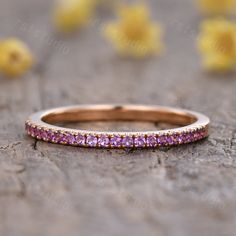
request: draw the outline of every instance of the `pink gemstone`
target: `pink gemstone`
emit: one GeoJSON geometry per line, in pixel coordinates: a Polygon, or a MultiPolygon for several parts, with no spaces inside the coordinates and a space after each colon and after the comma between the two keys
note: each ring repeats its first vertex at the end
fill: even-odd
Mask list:
{"type": "Polygon", "coordinates": [[[29,134],[33,137],[37,136],[36,135],[36,129],[33,127],[29,127],[29,134]]]}
{"type": "Polygon", "coordinates": [[[68,143],[67,136],[68,135],[64,134],[60,133],[59,136],[59,142],[63,144],[67,144],[68,143]]]}
{"type": "Polygon", "coordinates": [[[173,145],[174,143],[174,137],[171,135],[167,135],[166,138],[166,144],[169,145],[173,145]]]}
{"type": "Polygon", "coordinates": [[[67,137],[67,143],[71,145],[75,145],[76,143],[76,139],[74,135],[72,134],[68,134],[67,137]]]}
{"type": "Polygon", "coordinates": [[[37,129],[35,132],[35,135],[37,139],[42,139],[42,133],[44,131],[38,128],[37,129]]]}
{"type": "Polygon", "coordinates": [[[39,129],[36,127],[35,126],[34,133],[34,137],[37,137],[35,138],[40,139],[40,133],[41,135],[40,130],[41,129],[39,129]]]}
{"type": "Polygon", "coordinates": [[[51,130],[48,130],[47,133],[47,140],[51,142],[52,142],[52,141],[54,134],[51,130]]]}
{"type": "Polygon", "coordinates": [[[46,141],[50,138],[48,136],[48,131],[44,130],[42,130],[41,133],[41,138],[46,141]]]}
{"type": "Polygon", "coordinates": [[[180,144],[184,142],[184,138],[183,134],[176,134],[175,137],[175,144],[180,144]]]}
{"type": "Polygon", "coordinates": [[[137,136],[136,138],[135,136],[134,143],[135,147],[145,147],[146,143],[146,140],[144,136],[137,136]]]}
{"type": "Polygon", "coordinates": [[[133,142],[133,137],[128,136],[124,136],[126,137],[123,137],[122,142],[122,146],[125,147],[133,147],[134,141],[133,142]]]}
{"type": "Polygon", "coordinates": [[[167,137],[168,136],[162,135],[157,137],[157,141],[158,145],[162,146],[166,146],[164,145],[168,144],[167,141],[167,137]]]}
{"type": "Polygon", "coordinates": [[[187,133],[182,133],[182,137],[183,143],[186,143],[187,133]]]}
{"type": "Polygon", "coordinates": [[[151,135],[147,137],[147,146],[151,147],[155,147],[157,145],[157,141],[155,135],[151,135]]]}
{"type": "Polygon", "coordinates": [[[190,138],[190,142],[191,142],[195,141],[194,136],[194,132],[193,131],[189,134],[190,138]]]}
{"type": "Polygon", "coordinates": [[[101,135],[98,139],[98,145],[101,147],[108,147],[110,143],[109,138],[105,135],[101,135]]]}
{"type": "Polygon", "coordinates": [[[61,136],[61,134],[59,133],[53,132],[55,133],[52,132],[51,134],[50,141],[54,143],[56,143],[60,142],[61,136]]]}
{"type": "Polygon", "coordinates": [[[115,137],[111,137],[110,142],[111,146],[114,147],[121,147],[122,143],[122,138],[119,136],[113,136],[115,137]]]}
{"type": "Polygon", "coordinates": [[[97,141],[98,141],[96,136],[92,135],[88,135],[87,138],[87,145],[91,147],[95,147],[97,145],[97,141]]]}
{"type": "Polygon", "coordinates": [[[198,131],[196,131],[193,135],[195,141],[201,139],[201,133],[198,131]]]}
{"type": "Polygon", "coordinates": [[[75,136],[75,144],[82,146],[86,145],[85,144],[85,136],[80,134],[79,134],[75,136]]]}
{"type": "Polygon", "coordinates": [[[194,141],[194,136],[192,132],[190,132],[186,134],[185,137],[185,142],[188,143],[194,141]]]}

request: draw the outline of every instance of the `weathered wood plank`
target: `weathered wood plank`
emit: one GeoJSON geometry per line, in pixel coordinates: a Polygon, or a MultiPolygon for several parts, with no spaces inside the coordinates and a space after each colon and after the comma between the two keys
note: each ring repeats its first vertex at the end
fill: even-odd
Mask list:
{"type": "MultiPolygon", "coordinates": [[[[0,235],[6,235],[131,235],[218,235],[234,236],[236,220],[235,182],[236,172],[236,112],[234,108],[236,103],[235,91],[236,85],[235,74],[221,79],[201,72],[194,43],[200,18],[190,1],[152,1],[154,17],[163,22],[166,28],[166,51],[164,56],[141,61],[134,61],[117,57],[100,36],[97,27],[90,28],[71,38],[63,39],[53,35],[49,20],[50,5],[48,1],[11,0],[1,3],[0,15],[1,37],[12,35],[20,37],[30,45],[39,61],[38,67],[24,79],[11,81],[0,78],[0,119],[0,235]],[[168,105],[192,109],[205,113],[212,119],[211,137],[199,143],[169,149],[137,151],[111,150],[93,150],[55,145],[35,141],[25,136],[23,128],[24,119],[33,111],[63,105],[107,102],[124,103],[138,103],[168,105]],[[51,41],[62,43],[64,49],[54,45],[51,41]]],[[[94,125],[101,129],[102,124],[94,125]]]]}

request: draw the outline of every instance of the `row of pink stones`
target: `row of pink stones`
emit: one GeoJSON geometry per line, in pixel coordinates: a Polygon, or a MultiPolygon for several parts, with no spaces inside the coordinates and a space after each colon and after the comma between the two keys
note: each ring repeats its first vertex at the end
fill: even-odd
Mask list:
{"type": "Polygon", "coordinates": [[[113,148],[134,148],[157,147],[175,145],[193,142],[204,138],[209,134],[206,128],[202,128],[186,132],[169,134],[157,135],[156,134],[148,135],[127,136],[115,135],[114,136],[108,135],[84,134],[86,135],[78,134],[73,134],[69,132],[63,132],[55,131],[36,126],[26,122],[26,130],[29,135],[37,139],[55,143],[77,146],[90,147],[113,148]]]}

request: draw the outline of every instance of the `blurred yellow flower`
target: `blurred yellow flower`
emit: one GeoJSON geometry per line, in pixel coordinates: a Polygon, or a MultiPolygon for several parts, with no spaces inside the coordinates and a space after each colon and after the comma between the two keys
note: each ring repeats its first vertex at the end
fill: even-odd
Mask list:
{"type": "Polygon", "coordinates": [[[83,26],[84,26],[89,23],[93,15],[95,7],[95,0],[59,0],[54,11],[54,22],[57,29],[62,32],[70,32],[74,31],[83,26]]]}
{"type": "Polygon", "coordinates": [[[105,34],[107,38],[111,41],[118,52],[122,54],[125,54],[137,57],[142,57],[147,55],[161,52],[163,48],[163,45],[161,41],[162,31],[161,27],[158,23],[151,23],[148,9],[145,5],[141,5],[123,6],[118,10],[118,21],[113,23],[108,24],[105,29],[105,34]]]}
{"type": "Polygon", "coordinates": [[[198,0],[198,1],[200,8],[204,13],[217,15],[224,14],[235,13],[236,11],[236,0],[198,0]]]}
{"type": "Polygon", "coordinates": [[[206,69],[213,71],[228,71],[235,68],[236,62],[236,24],[226,20],[222,19],[217,19],[213,20],[207,20],[203,22],[201,28],[201,32],[199,36],[198,43],[199,48],[203,55],[203,64],[206,69]]]}
{"type": "Polygon", "coordinates": [[[30,51],[26,45],[22,42],[17,39],[11,38],[0,42],[0,72],[6,76],[10,77],[14,77],[23,75],[32,65],[33,61],[33,57],[30,51]]]}

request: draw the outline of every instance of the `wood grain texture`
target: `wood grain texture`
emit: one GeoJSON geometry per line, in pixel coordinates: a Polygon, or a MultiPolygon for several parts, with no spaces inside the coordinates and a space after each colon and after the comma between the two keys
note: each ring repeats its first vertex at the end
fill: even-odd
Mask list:
{"type": "Polygon", "coordinates": [[[201,18],[191,1],[185,0],[178,1],[170,0],[150,1],[154,19],[161,21],[165,28],[166,53],[162,56],[140,61],[119,58],[101,36],[100,28],[107,17],[103,15],[100,25],[96,24],[72,37],[64,38],[55,35],[50,23],[51,1],[21,0],[2,0],[0,10],[0,38],[15,36],[25,41],[32,49],[38,60],[38,66],[25,78],[14,80],[0,79],[0,235],[8,236],[75,235],[87,236],[94,235],[117,235],[200,236],[234,236],[236,220],[236,184],[236,108],[236,75],[220,76],[208,75],[200,70],[199,57],[196,51],[195,40],[201,18]],[[24,119],[34,111],[64,105],[94,103],[137,103],[165,105],[186,108],[204,113],[212,119],[211,134],[208,140],[197,143],[169,149],[136,151],[114,150],[93,150],[55,145],[35,141],[24,134],[24,119]]]}

